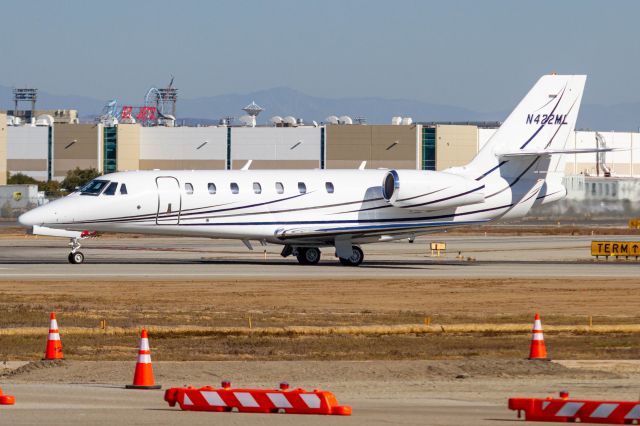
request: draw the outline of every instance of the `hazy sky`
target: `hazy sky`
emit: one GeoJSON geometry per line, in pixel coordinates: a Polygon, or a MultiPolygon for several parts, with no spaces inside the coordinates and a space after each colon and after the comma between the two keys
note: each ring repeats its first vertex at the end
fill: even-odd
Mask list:
{"type": "Polygon", "coordinates": [[[357,1],[343,0],[303,1],[187,1],[36,1],[3,3],[0,18],[0,84],[7,86],[34,86],[51,93],[81,95],[102,99],[141,100],[149,86],[166,84],[173,73],[181,96],[189,98],[230,93],[240,93],[286,85],[315,96],[407,98],[465,107],[481,111],[510,110],[540,75],[548,72],[589,74],[584,103],[610,104],[640,101],[640,1],[357,1]]]}

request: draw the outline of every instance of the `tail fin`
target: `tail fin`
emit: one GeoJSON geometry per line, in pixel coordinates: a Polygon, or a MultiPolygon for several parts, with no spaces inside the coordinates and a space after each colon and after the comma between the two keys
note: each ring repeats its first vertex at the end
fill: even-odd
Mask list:
{"type": "Polygon", "coordinates": [[[547,151],[559,151],[563,150],[570,133],[575,127],[586,79],[585,75],[544,75],[522,100],[467,167],[473,170],[489,170],[499,164],[501,155],[540,155],[547,151]]]}
{"type": "Polygon", "coordinates": [[[584,75],[547,75],[541,77],[480,151],[470,164],[463,168],[464,173],[485,185],[485,201],[509,207],[503,216],[505,218],[523,217],[534,204],[550,202],[563,198],[567,192],[562,183],[563,165],[562,154],[570,152],[564,149],[569,136],[575,127],[586,79],[584,75]]]}

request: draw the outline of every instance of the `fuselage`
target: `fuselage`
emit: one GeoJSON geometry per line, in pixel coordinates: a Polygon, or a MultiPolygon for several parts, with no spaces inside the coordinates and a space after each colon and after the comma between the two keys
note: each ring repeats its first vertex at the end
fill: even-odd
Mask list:
{"type": "Polygon", "coordinates": [[[284,244],[298,229],[309,240],[320,241],[333,230],[351,230],[356,239],[376,241],[383,237],[406,237],[446,227],[485,222],[498,217],[511,206],[511,192],[505,190],[490,202],[426,212],[394,207],[383,197],[382,183],[388,170],[298,170],[176,171],[141,171],[112,173],[96,179],[101,188],[81,190],[25,214],[20,220],[24,224],[79,231],[120,232],[246,239],[284,244]],[[317,235],[312,232],[317,227],[317,235]]]}

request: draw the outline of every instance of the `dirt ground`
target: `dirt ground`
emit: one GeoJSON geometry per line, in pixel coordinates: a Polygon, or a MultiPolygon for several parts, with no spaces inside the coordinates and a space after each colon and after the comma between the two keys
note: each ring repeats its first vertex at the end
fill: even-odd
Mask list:
{"type": "Polygon", "coordinates": [[[526,357],[533,313],[541,312],[545,326],[547,343],[554,358],[573,359],[634,359],[640,356],[639,281],[634,279],[525,279],[426,279],[390,280],[339,279],[298,281],[282,280],[239,280],[125,283],[104,281],[88,282],[0,282],[0,360],[37,359],[43,350],[49,311],[57,311],[65,353],[70,360],[126,360],[134,357],[140,326],[150,327],[155,360],[378,360],[489,358],[516,359],[526,357]]]}

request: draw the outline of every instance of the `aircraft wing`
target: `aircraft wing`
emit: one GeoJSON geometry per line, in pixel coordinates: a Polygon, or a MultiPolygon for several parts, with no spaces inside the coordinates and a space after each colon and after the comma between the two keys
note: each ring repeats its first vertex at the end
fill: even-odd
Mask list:
{"type": "Polygon", "coordinates": [[[321,225],[308,227],[282,228],[276,230],[275,235],[279,240],[311,239],[324,241],[333,240],[336,236],[345,235],[349,235],[355,238],[411,233],[415,233],[435,231],[439,229],[457,226],[486,223],[489,220],[476,220],[472,221],[415,222],[384,224],[360,224],[340,226],[331,226],[321,225]]]}

